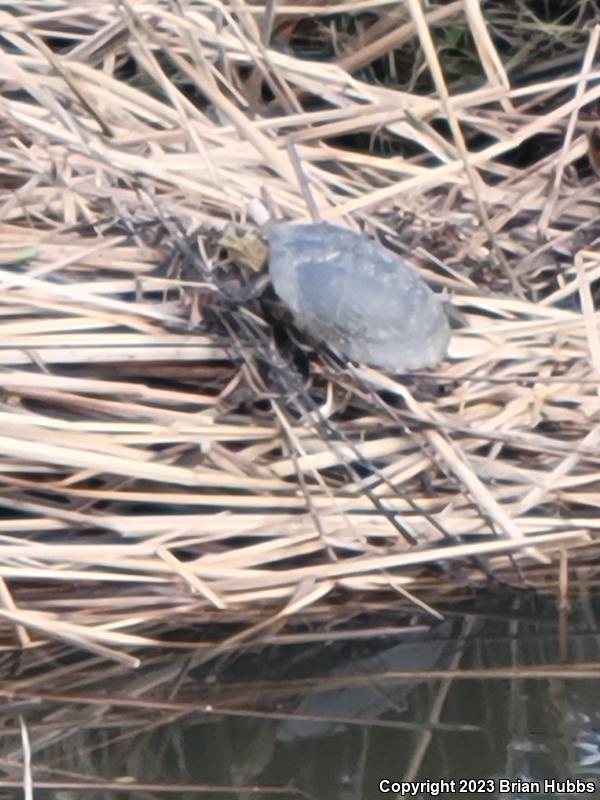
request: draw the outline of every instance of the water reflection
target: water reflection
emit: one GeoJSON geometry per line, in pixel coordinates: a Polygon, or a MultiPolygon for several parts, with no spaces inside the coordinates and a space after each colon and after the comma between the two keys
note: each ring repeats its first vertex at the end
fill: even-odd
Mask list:
{"type": "Polygon", "coordinates": [[[553,606],[523,600],[510,614],[492,607],[465,615],[450,611],[444,623],[430,630],[414,623],[407,632],[367,638],[337,638],[309,645],[288,639],[234,656],[228,652],[207,663],[205,657],[147,654],[141,668],[133,672],[90,657],[84,662],[60,650],[46,655],[44,661],[33,651],[16,660],[6,655],[0,692],[4,700],[0,746],[0,798],[25,796],[21,787],[29,747],[35,799],[210,797],[240,800],[263,797],[357,800],[404,795],[420,798],[434,797],[444,781],[454,781],[454,791],[441,796],[473,796],[529,798],[537,780],[543,788],[538,797],[567,797],[590,780],[600,792],[600,636],[597,623],[599,602],[572,613],[562,629],[553,606]]]}

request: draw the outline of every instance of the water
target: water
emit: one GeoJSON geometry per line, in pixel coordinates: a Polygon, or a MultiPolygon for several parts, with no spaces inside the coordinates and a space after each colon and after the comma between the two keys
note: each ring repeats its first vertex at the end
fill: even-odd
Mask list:
{"type": "Polygon", "coordinates": [[[553,603],[523,597],[506,608],[490,604],[466,614],[454,608],[431,632],[418,625],[408,634],[346,640],[326,640],[310,644],[275,644],[238,655],[225,654],[206,664],[195,657],[150,653],[139,670],[127,670],[90,657],[82,661],[58,652],[43,663],[33,652],[16,661],[5,659],[1,689],[5,697],[0,742],[0,798],[23,798],[23,737],[29,740],[36,800],[59,800],[188,797],[246,800],[258,797],[357,800],[404,796],[483,797],[508,798],[600,796],[600,660],[599,599],[582,604],[561,618],[553,603]],[[570,788],[594,788],[577,794],[570,788]]]}

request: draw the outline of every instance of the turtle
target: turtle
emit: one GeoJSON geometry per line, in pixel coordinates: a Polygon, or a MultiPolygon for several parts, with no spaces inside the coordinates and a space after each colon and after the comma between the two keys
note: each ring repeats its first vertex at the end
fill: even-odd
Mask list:
{"type": "Polygon", "coordinates": [[[324,222],[303,223],[271,222],[267,228],[269,250],[268,271],[274,290],[291,311],[297,325],[347,359],[395,373],[435,366],[445,357],[450,338],[450,326],[441,301],[411,265],[390,250],[361,234],[340,226],[324,222]]]}
{"type": "Polygon", "coordinates": [[[258,273],[266,266],[268,255],[268,249],[264,234],[257,226],[229,223],[225,227],[218,243],[227,250],[230,258],[238,266],[258,273]]]}

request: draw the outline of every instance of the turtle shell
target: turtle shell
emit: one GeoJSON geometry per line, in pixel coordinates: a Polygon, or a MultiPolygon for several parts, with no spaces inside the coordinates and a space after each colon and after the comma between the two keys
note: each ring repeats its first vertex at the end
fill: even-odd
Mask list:
{"type": "Polygon", "coordinates": [[[275,291],[291,310],[298,325],[345,357],[390,371],[396,372],[433,366],[444,358],[450,338],[450,328],[440,300],[413,268],[397,255],[362,235],[341,227],[325,223],[299,224],[281,222],[272,224],[269,234],[269,272],[275,291]]]}

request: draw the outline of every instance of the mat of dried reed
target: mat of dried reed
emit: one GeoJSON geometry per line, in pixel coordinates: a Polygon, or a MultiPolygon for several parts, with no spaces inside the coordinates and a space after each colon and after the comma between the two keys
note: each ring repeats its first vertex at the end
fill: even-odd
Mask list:
{"type": "Polygon", "coordinates": [[[128,649],[156,643],[184,628],[191,643],[207,641],[209,626],[227,646],[301,621],[309,627],[374,603],[403,603],[428,615],[444,597],[494,584],[558,591],[566,603],[571,585],[593,588],[598,578],[599,533],[600,345],[595,305],[600,271],[597,179],[588,162],[600,94],[595,20],[587,3],[564,17],[545,21],[524,5],[463,0],[442,4],[367,2],[296,4],[229,2],[58,2],[16,2],[0,9],[0,633],[2,647],[32,646],[52,639],[132,662],[128,649]],[[366,231],[412,259],[435,290],[444,291],[455,328],[446,362],[426,373],[399,377],[339,361],[294,330],[231,264],[218,239],[228,222],[246,222],[265,210],[286,219],[320,218],[366,231]]]}

